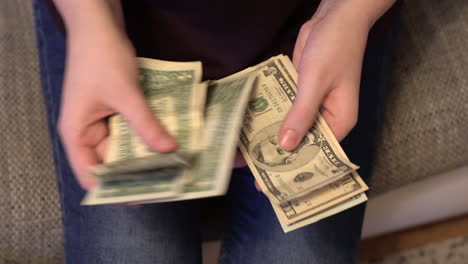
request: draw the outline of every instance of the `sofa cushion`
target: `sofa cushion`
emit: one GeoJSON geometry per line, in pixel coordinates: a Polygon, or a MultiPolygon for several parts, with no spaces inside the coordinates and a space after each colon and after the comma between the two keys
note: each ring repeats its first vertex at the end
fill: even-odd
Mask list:
{"type": "Polygon", "coordinates": [[[32,9],[32,1],[0,1],[0,162],[0,176],[1,180],[0,189],[0,263],[63,263],[62,229],[60,209],[50,144],[40,81],[32,9]]]}
{"type": "Polygon", "coordinates": [[[468,33],[468,2],[464,0],[441,1],[435,0],[407,0],[403,9],[401,29],[392,86],[386,99],[386,108],[382,133],[371,186],[371,194],[375,195],[463,165],[468,164],[468,33]]]}

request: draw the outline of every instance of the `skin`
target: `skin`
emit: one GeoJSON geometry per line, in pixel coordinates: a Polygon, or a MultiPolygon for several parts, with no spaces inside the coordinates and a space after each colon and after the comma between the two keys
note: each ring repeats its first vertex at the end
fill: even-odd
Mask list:
{"type": "MultiPolygon", "coordinates": [[[[123,16],[119,0],[98,1],[94,0],[71,1],[67,0],[54,0],[65,21],[68,37],[68,52],[63,95],[59,121],[59,131],[73,170],[78,181],[84,189],[90,189],[97,181],[89,176],[89,169],[102,161],[109,132],[107,126],[106,117],[120,112],[151,149],[161,152],[169,152],[177,149],[177,144],[151,112],[138,87],[135,52],[123,29],[123,16]]],[[[302,27],[298,36],[294,52],[293,61],[299,73],[299,87],[296,101],[287,116],[279,133],[280,145],[287,150],[292,150],[297,146],[307,131],[313,124],[316,113],[320,110],[338,140],[343,139],[354,126],[357,120],[359,85],[363,55],[368,33],[375,22],[396,0],[323,0],[316,13],[302,27]]],[[[234,166],[246,166],[241,155],[237,155],[234,166]]]]}
{"type": "MultiPolygon", "coordinates": [[[[313,17],[302,26],[297,38],[293,56],[293,63],[298,71],[298,93],[294,104],[284,121],[279,133],[280,145],[285,149],[291,151],[296,147],[314,122],[316,114],[320,111],[338,141],[342,140],[356,124],[358,113],[360,81],[363,57],[369,31],[377,20],[394,4],[396,0],[323,0],[313,17]]],[[[245,161],[240,153],[237,153],[234,166],[246,166],[245,161]]]]}
{"type": "Polygon", "coordinates": [[[89,169],[102,161],[104,151],[109,132],[107,126],[106,117],[116,113],[121,113],[135,130],[152,149],[161,152],[169,152],[174,150],[177,145],[173,138],[167,133],[158,120],[151,112],[138,86],[137,64],[135,58],[135,52],[123,29],[122,13],[119,1],[106,1],[84,0],[76,1],[56,0],[56,4],[65,19],[68,37],[68,51],[62,102],[59,120],[59,131],[74,173],[81,186],[85,189],[89,189],[96,184],[96,180],[89,176],[89,169]]]}
{"type": "Polygon", "coordinates": [[[262,155],[263,161],[259,161],[255,156],[253,162],[258,165],[263,166],[261,164],[269,166],[276,164],[278,167],[276,169],[283,171],[281,167],[284,167],[286,170],[292,168],[286,164],[297,165],[301,166],[307,161],[304,157],[312,158],[320,151],[320,147],[316,145],[312,144],[304,143],[295,148],[292,152],[284,150],[279,144],[275,136],[268,139],[260,142],[253,147],[258,149],[262,155]]]}

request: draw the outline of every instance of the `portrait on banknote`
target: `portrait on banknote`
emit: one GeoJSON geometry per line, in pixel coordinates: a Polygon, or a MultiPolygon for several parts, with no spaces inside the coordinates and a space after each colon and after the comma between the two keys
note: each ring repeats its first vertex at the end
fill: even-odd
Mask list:
{"type": "MultiPolygon", "coordinates": [[[[248,149],[252,155],[254,164],[259,167],[268,171],[281,172],[294,170],[300,168],[311,161],[320,151],[321,137],[316,133],[310,133],[303,139],[297,148],[291,151],[284,150],[280,145],[278,141],[278,132],[282,122],[277,122],[260,130],[253,137],[248,149]]],[[[313,175],[307,174],[298,177],[304,179],[308,179],[313,175]]]]}

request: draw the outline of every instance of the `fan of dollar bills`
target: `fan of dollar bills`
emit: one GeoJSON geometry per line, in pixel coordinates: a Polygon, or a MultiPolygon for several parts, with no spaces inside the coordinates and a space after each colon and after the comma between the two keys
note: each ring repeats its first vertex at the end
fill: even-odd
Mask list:
{"type": "Polygon", "coordinates": [[[228,188],[234,156],[238,146],[262,190],[269,199],[285,232],[299,228],[340,212],[366,201],[368,197],[363,193],[369,188],[356,172],[357,166],[351,163],[330,130],[322,116],[318,115],[315,123],[298,147],[292,151],[286,151],[279,146],[277,136],[282,122],[295,99],[297,74],[288,57],[280,55],[221,80],[201,82],[202,67],[200,62],[170,62],[143,58],[139,58],[141,87],[153,112],[161,121],[170,134],[178,141],[178,149],[172,153],[157,153],[144,144],[120,114],[109,118],[110,137],[105,162],[93,169],[93,174],[101,183],[88,192],[82,203],[86,205],[117,203],[131,203],[135,204],[174,201],[224,195],[228,188]]]}

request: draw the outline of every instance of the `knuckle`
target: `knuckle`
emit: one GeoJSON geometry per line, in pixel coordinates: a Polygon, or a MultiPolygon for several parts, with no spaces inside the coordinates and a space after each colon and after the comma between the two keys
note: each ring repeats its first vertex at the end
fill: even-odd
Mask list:
{"type": "Polygon", "coordinates": [[[150,141],[156,141],[162,139],[160,138],[166,135],[164,128],[156,121],[151,116],[142,119],[140,125],[133,125],[136,130],[138,130],[138,133],[147,140],[150,141]]]}
{"type": "Polygon", "coordinates": [[[313,21],[311,20],[309,20],[303,24],[300,29],[300,35],[302,32],[302,34],[307,32],[310,31],[311,28],[313,24],[313,21]]]}
{"type": "Polygon", "coordinates": [[[300,99],[294,104],[293,108],[294,114],[299,116],[303,118],[306,118],[313,114],[315,111],[314,104],[313,104],[307,100],[303,100],[300,99]]]}
{"type": "Polygon", "coordinates": [[[66,137],[68,133],[67,132],[67,125],[63,120],[59,120],[58,124],[57,125],[57,129],[58,133],[61,138],[65,138],[66,137]]]}
{"type": "Polygon", "coordinates": [[[358,116],[357,112],[352,114],[351,114],[348,120],[346,128],[348,131],[352,130],[356,125],[358,121],[358,116]]]}
{"type": "Polygon", "coordinates": [[[78,130],[73,129],[73,128],[69,122],[66,122],[62,120],[59,120],[57,127],[57,130],[58,134],[63,142],[66,146],[69,146],[71,142],[74,142],[77,137],[76,132],[78,130]]]}

